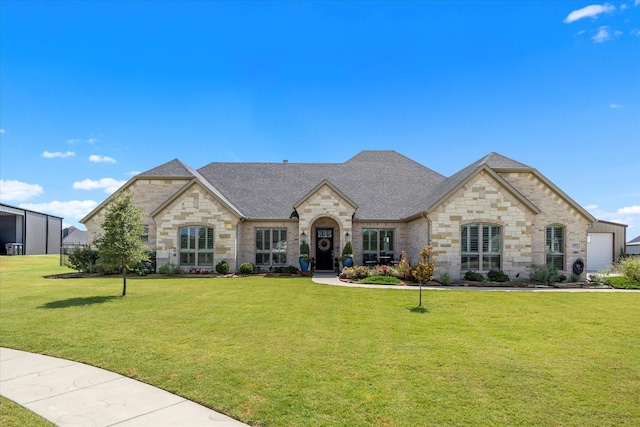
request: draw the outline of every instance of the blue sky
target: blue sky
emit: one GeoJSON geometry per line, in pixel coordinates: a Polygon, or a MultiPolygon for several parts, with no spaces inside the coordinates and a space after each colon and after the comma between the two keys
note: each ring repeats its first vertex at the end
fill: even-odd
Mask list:
{"type": "Polygon", "coordinates": [[[364,149],[393,149],[447,176],[493,151],[534,167],[599,219],[628,224],[628,240],[640,234],[640,0],[595,3],[591,1],[348,2],[80,1],[1,1],[0,6],[0,201],[64,217],[64,224],[85,228],[77,221],[135,174],[177,158],[197,169],[211,162],[343,162],[364,149]]]}

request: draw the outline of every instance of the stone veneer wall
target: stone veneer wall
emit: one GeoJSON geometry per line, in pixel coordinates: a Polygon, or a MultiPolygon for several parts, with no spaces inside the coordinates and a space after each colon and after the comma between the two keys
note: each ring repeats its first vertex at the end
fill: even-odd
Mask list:
{"type": "Polygon", "coordinates": [[[339,229],[335,230],[334,242],[335,250],[341,252],[343,243],[343,237],[347,232],[353,235],[352,224],[352,218],[355,208],[328,185],[323,185],[315,193],[311,195],[296,208],[299,216],[299,226],[298,235],[304,231],[308,237],[310,246],[313,252],[313,244],[312,227],[317,220],[321,218],[332,218],[337,224],[339,229]]]}
{"type": "Polygon", "coordinates": [[[565,272],[571,275],[573,263],[580,258],[586,263],[586,247],[587,231],[591,224],[590,220],[564,200],[561,196],[533,173],[521,173],[513,172],[509,173],[501,173],[501,176],[538,207],[542,211],[533,218],[531,226],[532,254],[532,264],[546,264],[546,226],[557,224],[565,226],[565,272]]]}
{"type": "Polygon", "coordinates": [[[500,225],[502,229],[503,248],[502,259],[502,270],[511,277],[528,269],[532,256],[531,223],[534,214],[487,174],[483,172],[462,187],[445,203],[429,215],[432,225],[432,242],[437,259],[436,264],[438,268],[436,278],[445,272],[455,279],[464,276],[461,266],[461,226],[470,223],[488,223],[500,225]]]}
{"type": "Polygon", "coordinates": [[[214,266],[220,261],[225,260],[232,266],[236,266],[237,256],[237,226],[240,220],[228,209],[213,196],[199,185],[195,184],[186,191],[156,216],[157,236],[156,246],[159,258],[175,264],[180,263],[177,253],[179,249],[179,228],[192,225],[212,227],[214,231],[214,266]]]}
{"type": "MultiPolygon", "coordinates": [[[[155,223],[149,215],[152,212],[183,187],[188,181],[184,179],[139,179],[135,179],[124,191],[132,195],[132,200],[136,206],[142,209],[143,213],[142,221],[145,226],[149,227],[149,239],[148,244],[150,248],[155,248],[156,240],[156,228],[155,223]]],[[[104,212],[108,204],[93,216],[84,224],[87,228],[87,238],[89,243],[93,241],[97,234],[101,233],[104,212]]]]}

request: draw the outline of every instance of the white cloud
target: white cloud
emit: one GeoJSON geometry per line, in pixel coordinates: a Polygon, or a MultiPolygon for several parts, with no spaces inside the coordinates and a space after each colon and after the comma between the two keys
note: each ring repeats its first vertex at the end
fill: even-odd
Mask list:
{"type": "Polygon", "coordinates": [[[94,138],[90,138],[85,141],[89,144],[93,144],[99,141],[97,140],[99,139],[94,138]]]}
{"type": "Polygon", "coordinates": [[[106,156],[95,155],[91,155],[88,159],[92,162],[101,163],[103,162],[116,163],[116,160],[110,157],[106,156]]]}
{"type": "Polygon", "coordinates": [[[615,212],[603,209],[599,209],[597,205],[589,205],[585,207],[593,216],[600,220],[616,223],[628,225],[627,232],[628,236],[637,236],[640,232],[640,205],[634,205],[621,208],[618,208],[615,212]]]}
{"type": "Polygon", "coordinates": [[[121,181],[111,178],[101,178],[100,180],[96,180],[86,179],[82,181],[78,181],[73,183],[73,188],[76,189],[87,190],[104,189],[104,192],[110,194],[114,192],[128,181],[121,181]]]}
{"type": "Polygon", "coordinates": [[[624,105],[620,104],[612,103],[608,106],[612,109],[615,109],[624,108],[624,105]]]}
{"type": "Polygon", "coordinates": [[[137,175],[141,173],[141,171],[131,171],[127,174],[130,176],[134,176],[137,175]]]}
{"type": "Polygon", "coordinates": [[[630,31],[630,34],[634,36],[640,36],[640,29],[634,29],[630,31]]]}
{"type": "Polygon", "coordinates": [[[53,152],[45,151],[42,153],[42,157],[47,158],[63,158],[75,156],[75,153],[70,151],[64,152],[53,152]]]}
{"type": "Polygon", "coordinates": [[[36,184],[30,184],[14,180],[0,180],[0,200],[5,201],[21,201],[41,195],[44,191],[40,185],[36,184]]]}
{"type": "Polygon", "coordinates": [[[0,134],[4,134],[5,132],[5,130],[1,128],[0,129],[0,134]]]}
{"type": "Polygon", "coordinates": [[[571,23],[581,19],[590,17],[595,19],[599,15],[603,13],[611,13],[616,10],[614,5],[607,3],[603,5],[593,5],[587,6],[581,9],[574,10],[565,18],[564,23],[571,23]]]}
{"type": "Polygon", "coordinates": [[[630,206],[621,208],[617,210],[617,213],[622,214],[636,214],[640,215],[640,205],[633,205],[635,206],[630,206]]]}
{"type": "Polygon", "coordinates": [[[63,202],[59,201],[55,201],[43,203],[26,203],[19,205],[19,207],[39,212],[47,213],[67,219],[81,219],[94,209],[98,204],[98,202],[91,200],[85,200],[83,201],[77,200],[63,202]]]}
{"type": "Polygon", "coordinates": [[[74,144],[78,143],[82,141],[81,139],[69,139],[65,141],[68,144],[74,144]]]}
{"type": "Polygon", "coordinates": [[[612,38],[611,34],[609,32],[609,27],[607,26],[603,26],[599,27],[597,32],[592,38],[592,40],[596,43],[602,43],[612,38]]]}

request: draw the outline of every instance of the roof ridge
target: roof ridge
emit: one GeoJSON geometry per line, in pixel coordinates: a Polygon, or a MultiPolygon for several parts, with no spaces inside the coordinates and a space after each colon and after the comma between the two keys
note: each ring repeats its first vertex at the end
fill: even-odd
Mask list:
{"type": "Polygon", "coordinates": [[[187,172],[189,176],[195,176],[194,169],[189,166],[183,162],[178,158],[174,158],[174,159],[164,163],[156,167],[141,173],[136,176],[184,176],[186,175],[181,175],[179,169],[182,169],[187,172]]]}

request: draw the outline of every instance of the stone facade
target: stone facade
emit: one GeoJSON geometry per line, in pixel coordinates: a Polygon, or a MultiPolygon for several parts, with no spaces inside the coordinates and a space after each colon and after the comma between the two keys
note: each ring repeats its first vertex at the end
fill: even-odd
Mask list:
{"type": "Polygon", "coordinates": [[[466,224],[478,223],[493,224],[500,226],[502,230],[502,271],[511,276],[528,268],[532,253],[531,230],[530,224],[533,214],[509,193],[504,191],[496,181],[484,171],[467,183],[432,213],[428,214],[432,225],[431,232],[431,243],[434,248],[434,253],[438,258],[436,263],[439,274],[447,273],[452,277],[459,277],[465,274],[461,266],[461,227],[466,224]]]}
{"type": "MultiPolygon", "coordinates": [[[[189,181],[185,179],[138,179],[130,182],[128,186],[124,187],[121,191],[125,191],[131,195],[136,205],[143,211],[143,224],[149,228],[149,238],[148,243],[150,247],[155,247],[156,243],[156,225],[150,214],[186,185],[189,181]]],[[[103,220],[104,205],[84,222],[88,232],[87,237],[89,242],[93,241],[102,231],[101,225],[103,220]]]]}
{"type": "MultiPolygon", "coordinates": [[[[148,247],[157,251],[158,267],[168,262],[178,264],[180,251],[179,228],[189,226],[206,226],[214,229],[214,264],[225,259],[236,271],[243,262],[256,263],[256,229],[286,229],[286,265],[298,266],[299,246],[303,233],[310,246],[312,258],[317,256],[315,234],[318,229],[333,229],[333,257],[339,257],[347,240],[353,243],[355,264],[363,264],[363,230],[368,229],[393,229],[393,258],[398,259],[404,250],[411,264],[417,264],[422,247],[432,243],[437,259],[437,277],[445,272],[455,279],[463,277],[461,230],[464,225],[481,223],[499,226],[501,231],[500,268],[511,277],[528,273],[533,264],[546,264],[546,231],[548,226],[562,226],[565,231],[564,273],[569,275],[576,259],[586,259],[586,232],[595,220],[579,206],[535,170],[492,153],[485,161],[510,164],[511,168],[490,167],[480,161],[477,167],[465,169],[463,175],[450,178],[451,185],[443,185],[431,202],[405,218],[360,218],[357,204],[327,180],[321,181],[305,195],[287,205],[287,209],[295,209],[295,214],[285,218],[248,218],[210,183],[203,182],[203,176],[183,168],[176,161],[168,164],[177,169],[175,178],[164,176],[140,176],[133,179],[121,190],[131,194],[135,204],[144,212],[143,222],[149,229],[148,247]]],[[[89,243],[99,232],[108,199],[82,221],[87,226],[89,243]]]]}
{"type": "Polygon", "coordinates": [[[578,210],[576,206],[566,200],[566,196],[534,174],[530,173],[503,173],[503,178],[512,185],[528,199],[532,201],[541,211],[531,219],[531,235],[532,245],[531,264],[545,265],[547,252],[546,243],[546,228],[551,225],[562,225],[565,229],[565,267],[563,271],[571,273],[573,263],[578,259],[586,260],[586,239],[587,231],[592,223],[578,210]]]}
{"type": "Polygon", "coordinates": [[[180,245],[179,238],[179,228],[189,226],[202,226],[214,228],[214,266],[221,261],[226,261],[232,266],[236,264],[237,258],[237,226],[240,220],[218,200],[198,184],[194,184],[177,198],[154,215],[154,219],[156,226],[156,249],[159,259],[166,259],[175,264],[179,264],[177,253],[180,245]]]}

